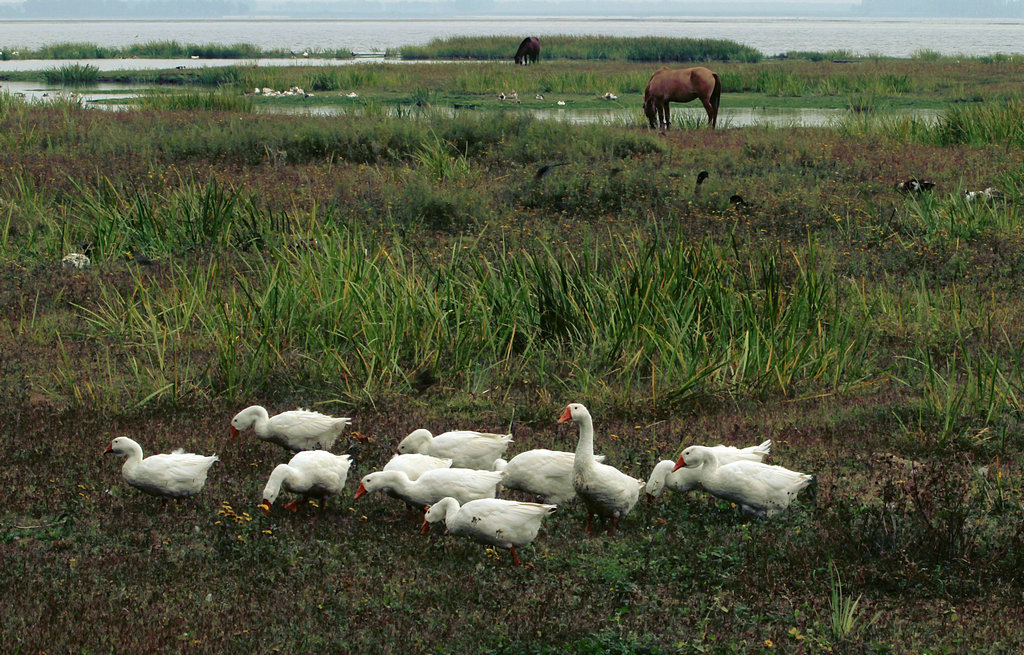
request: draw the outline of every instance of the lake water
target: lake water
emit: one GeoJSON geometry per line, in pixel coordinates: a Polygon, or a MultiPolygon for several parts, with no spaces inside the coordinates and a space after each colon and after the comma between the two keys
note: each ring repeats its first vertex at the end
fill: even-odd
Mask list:
{"type": "MultiPolygon", "coordinates": [[[[772,55],[794,50],[828,51],[847,50],[854,54],[906,57],[923,48],[946,54],[985,55],[999,53],[1024,53],[1024,21],[961,19],[927,20],[783,19],[741,18],[718,19],[673,17],[657,20],[588,19],[376,20],[359,21],[347,20],[92,21],[34,21],[0,22],[0,47],[9,50],[65,42],[89,42],[105,47],[169,40],[199,44],[251,43],[266,49],[287,49],[295,52],[346,49],[359,53],[381,53],[387,49],[427,43],[432,38],[465,35],[508,35],[514,42],[528,34],[541,37],[554,34],[628,36],[652,36],[731,39],[772,55]]],[[[0,61],[0,70],[9,70],[10,62],[0,61]]]]}

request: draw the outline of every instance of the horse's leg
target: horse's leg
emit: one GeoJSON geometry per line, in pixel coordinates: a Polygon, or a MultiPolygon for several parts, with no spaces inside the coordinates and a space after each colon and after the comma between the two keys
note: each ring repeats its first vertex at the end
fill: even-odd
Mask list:
{"type": "Polygon", "coordinates": [[[670,102],[667,100],[665,100],[664,105],[664,129],[668,130],[670,127],[670,102]]]}
{"type": "Polygon", "coordinates": [[[701,101],[705,109],[708,116],[710,129],[714,129],[716,125],[717,113],[717,109],[711,104],[710,99],[701,96],[701,101]]]}

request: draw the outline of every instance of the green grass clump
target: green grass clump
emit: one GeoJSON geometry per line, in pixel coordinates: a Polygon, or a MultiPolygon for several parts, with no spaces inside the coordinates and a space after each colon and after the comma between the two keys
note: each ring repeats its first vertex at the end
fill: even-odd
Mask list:
{"type": "Polygon", "coordinates": [[[776,57],[779,59],[797,59],[815,62],[828,61],[852,61],[859,58],[850,51],[846,50],[832,50],[830,51],[788,51],[776,57]]]}
{"type": "Polygon", "coordinates": [[[1003,101],[994,100],[977,105],[953,105],[945,112],[935,128],[935,138],[942,145],[963,143],[968,144],[1012,144],[1018,147],[1024,146],[1024,122],[1021,118],[1024,114],[1024,97],[1017,96],[1003,101]]]}
{"type": "Polygon", "coordinates": [[[185,93],[148,93],[139,97],[138,103],[141,108],[149,110],[193,110],[251,112],[256,108],[252,98],[233,93],[218,91],[211,92],[185,93]]]}
{"type": "Polygon", "coordinates": [[[87,64],[84,65],[76,63],[63,65],[59,68],[51,68],[43,71],[44,78],[49,84],[74,85],[92,84],[96,83],[99,75],[99,71],[97,67],[87,64]]]}
{"type": "MultiPolygon", "coordinates": [[[[762,58],[762,54],[754,49],[729,40],[656,37],[619,37],[551,35],[541,38],[541,59],[620,60],[654,62],[673,62],[732,61],[755,62],[762,58]]],[[[423,46],[403,46],[399,52],[402,59],[512,59],[519,44],[518,40],[498,36],[460,37],[438,38],[423,46]]]]}

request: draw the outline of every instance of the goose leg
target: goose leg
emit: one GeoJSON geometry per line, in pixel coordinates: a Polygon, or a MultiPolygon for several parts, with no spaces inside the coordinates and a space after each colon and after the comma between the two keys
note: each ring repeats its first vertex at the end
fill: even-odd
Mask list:
{"type": "Polygon", "coordinates": [[[521,561],[518,557],[514,544],[510,549],[512,557],[512,565],[518,566],[519,565],[523,565],[521,561]]]}
{"type": "Polygon", "coordinates": [[[612,517],[610,522],[610,526],[608,534],[610,536],[614,535],[617,522],[617,518],[616,517],[612,517]]]}
{"type": "Polygon", "coordinates": [[[324,510],[328,497],[329,496],[325,495],[320,498],[319,502],[319,506],[318,510],[314,516],[314,519],[319,519],[322,514],[323,514],[324,510]]]}
{"type": "Polygon", "coordinates": [[[587,514],[587,518],[585,528],[585,534],[590,534],[591,530],[591,524],[592,514],[588,510],[587,514]]]}
{"type": "Polygon", "coordinates": [[[284,508],[293,512],[297,512],[297,510],[300,500],[297,498],[283,505],[283,509],[284,508]]]}

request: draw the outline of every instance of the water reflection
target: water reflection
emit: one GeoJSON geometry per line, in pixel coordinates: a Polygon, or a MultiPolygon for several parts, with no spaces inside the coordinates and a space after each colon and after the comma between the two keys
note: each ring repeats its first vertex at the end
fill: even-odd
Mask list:
{"type": "MultiPolygon", "coordinates": [[[[780,127],[827,127],[853,115],[848,109],[799,108],[728,108],[722,107],[718,117],[718,129],[759,126],[780,127]]],[[[538,109],[530,113],[536,118],[562,121],[573,124],[595,124],[646,127],[646,122],[639,107],[634,110],[616,109],[538,109]]],[[[339,116],[359,113],[358,108],[333,105],[316,107],[261,107],[260,112],[321,116],[339,116]]],[[[879,112],[872,115],[881,119],[908,116],[931,122],[937,119],[940,111],[932,109],[911,109],[879,112]]],[[[707,119],[703,108],[673,108],[673,123],[689,125],[696,121],[703,125],[707,119]]],[[[391,116],[414,116],[427,113],[411,106],[390,109],[391,116]]],[[[454,117],[460,110],[449,107],[432,107],[430,112],[454,117]]]]}

